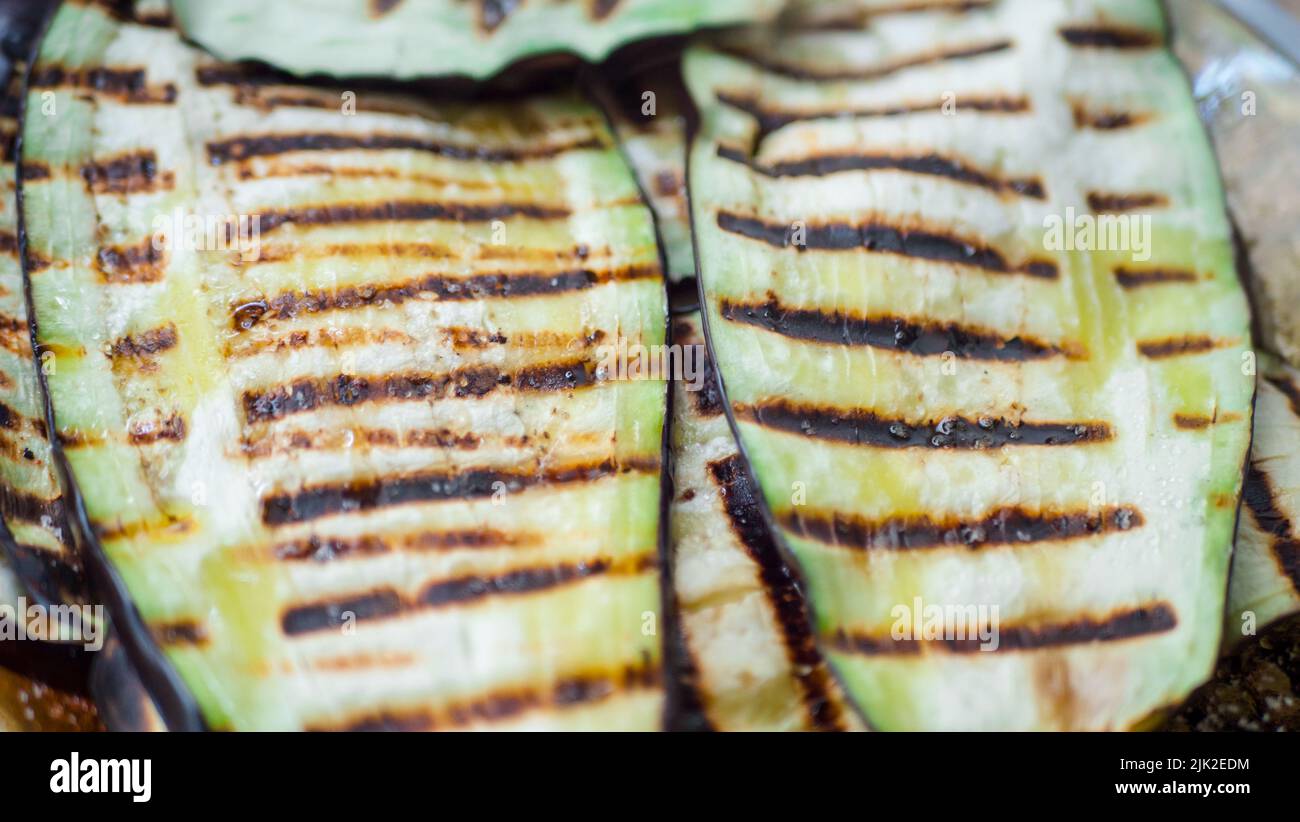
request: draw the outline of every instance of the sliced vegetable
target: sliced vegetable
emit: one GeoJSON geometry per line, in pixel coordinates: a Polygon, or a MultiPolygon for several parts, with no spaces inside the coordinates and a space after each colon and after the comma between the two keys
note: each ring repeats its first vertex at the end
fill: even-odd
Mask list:
{"type": "Polygon", "coordinates": [[[683,641],[683,680],[688,691],[686,727],[733,731],[848,730],[862,727],[820,654],[805,603],[761,516],[756,495],[739,456],[703,348],[698,313],[674,319],[674,344],[698,353],[684,355],[692,370],[675,384],[672,440],[674,495],[670,511],[673,583],[683,641]]]}
{"type": "Polygon", "coordinates": [[[685,180],[687,120],[690,102],[681,80],[678,58],[674,53],[672,61],[639,68],[617,82],[610,83],[601,89],[602,100],[611,118],[624,153],[636,173],[654,211],[671,282],[680,283],[695,277],[695,267],[685,180]]]}
{"type": "Polygon", "coordinates": [[[298,74],[411,77],[457,75],[485,78],[526,57],[563,52],[598,61],[619,46],[638,39],[685,32],[698,28],[769,19],[779,12],[784,0],[563,0],[532,2],[517,0],[341,0],[326,7],[306,0],[283,0],[272,4],[242,0],[214,3],[197,0],[176,0],[173,7],[181,28],[190,37],[226,60],[254,58],[298,74]]]}
{"type": "Polygon", "coordinates": [[[684,73],[701,117],[689,178],[708,329],[740,440],[782,541],[798,564],[829,661],[872,727],[1128,729],[1189,693],[1212,669],[1221,631],[1227,568],[1250,431],[1249,311],[1238,279],[1214,160],[1178,64],[1163,46],[1164,26],[1157,2],[1004,0],[998,4],[868,15],[863,22],[780,33],[746,32],[688,52],[684,73]]]}
{"type": "Polygon", "coordinates": [[[570,95],[468,105],[270,83],[186,46],[174,31],[121,22],[94,6],[68,3],[54,20],[32,75],[29,111],[25,126],[25,215],[38,340],[57,360],[47,377],[59,437],[95,537],[212,728],[657,728],[663,700],[659,639],[658,522],[665,385],[662,380],[618,381],[606,366],[601,345],[660,345],[665,333],[665,294],[650,216],[598,110],[570,95]]]}
{"type": "Polygon", "coordinates": [[[79,602],[86,598],[86,583],[66,522],[64,504],[46,429],[44,399],[33,354],[20,254],[18,210],[16,196],[16,143],[25,67],[21,62],[35,43],[41,3],[24,7],[18,20],[9,17],[13,10],[0,14],[0,29],[6,33],[4,53],[0,58],[0,131],[0,577],[9,577],[9,583],[0,581],[0,603],[12,603],[20,595],[45,604],[79,602]]]}

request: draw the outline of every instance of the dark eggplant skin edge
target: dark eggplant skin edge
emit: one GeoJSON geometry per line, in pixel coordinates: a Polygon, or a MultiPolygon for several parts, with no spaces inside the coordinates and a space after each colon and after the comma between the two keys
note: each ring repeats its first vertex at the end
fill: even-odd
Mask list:
{"type": "MultiPolygon", "coordinates": [[[[748,482],[757,490],[758,508],[765,525],[771,533],[796,585],[804,596],[806,606],[816,626],[818,620],[815,606],[807,595],[803,569],[776,523],[753,468],[729,399],[721,367],[714,367],[714,371],[725,415],[737,446],[748,482]]],[[[698,293],[697,298],[708,355],[712,362],[717,363],[710,323],[704,280],[705,275],[700,265],[699,237],[692,200],[691,167],[694,145],[697,139],[698,121],[694,118],[689,121],[687,140],[686,179],[686,195],[691,223],[698,293]]],[[[815,639],[827,666],[845,694],[848,702],[868,730],[876,730],[855,700],[827,651],[819,632],[815,639]]],[[[1146,728],[1172,713],[1180,705],[1170,704],[1153,709],[1146,718],[1134,724],[1134,728],[1146,728]]],[[[1172,49],[1172,19],[1167,7],[1168,0],[1159,0],[1167,37],[1161,47],[1172,49]]],[[[1225,603],[1231,571],[1231,555],[1235,548],[1235,532],[1241,516],[1241,496],[1239,492],[1234,529],[1234,540],[1230,546],[1229,573],[1225,575],[1225,603]]],[[[1244,482],[1250,459],[1249,447],[1240,472],[1244,482]]],[[[1234,265],[1243,289],[1250,293],[1239,265],[1234,265]]],[[[1253,412],[1257,391],[1252,396],[1252,445],[1254,432],[1253,412]]],[[[1249,305],[1253,325],[1255,311],[1253,305],[1249,305]]],[[[1205,682],[1214,674],[1212,669],[1206,673],[1205,682]]]]}
{"type": "MultiPolygon", "coordinates": [[[[197,703],[154,639],[90,524],[81,492],[57,436],[51,436],[52,453],[64,491],[71,535],[81,557],[93,592],[102,598],[130,662],[169,731],[198,731],[208,729],[197,703]]],[[[35,316],[31,285],[31,263],[25,226],[25,203],[23,181],[18,174],[17,193],[18,238],[33,355],[38,363],[37,372],[45,409],[45,421],[49,431],[56,432],[54,412],[45,372],[39,367],[38,323],[35,316]]],[[[26,94],[20,104],[19,125],[15,153],[18,166],[22,163],[24,144],[23,134],[26,117],[26,94]]],[[[42,25],[35,44],[42,42],[57,8],[57,3],[42,25]]],[[[35,61],[28,60],[28,78],[35,61]]]]}

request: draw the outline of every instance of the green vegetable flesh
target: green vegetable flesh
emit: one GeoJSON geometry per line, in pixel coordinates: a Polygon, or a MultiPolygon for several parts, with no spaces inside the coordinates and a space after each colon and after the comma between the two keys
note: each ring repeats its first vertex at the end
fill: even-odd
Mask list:
{"type": "Polygon", "coordinates": [[[458,106],[363,93],[342,107],[342,90],[270,85],[188,47],[172,30],[120,22],[95,6],[67,3],[55,19],[33,73],[25,131],[25,212],[38,340],[55,358],[47,376],[58,433],[99,541],[211,726],[219,728],[655,728],[661,711],[657,542],[665,383],[617,380],[602,366],[604,345],[662,344],[667,309],[652,220],[598,110],[572,96],[458,106]]]}
{"type": "Polygon", "coordinates": [[[798,562],[830,663],[871,725],[884,729],[931,728],[1117,729],[1131,727],[1190,692],[1211,670],[1220,638],[1229,555],[1251,425],[1249,310],[1237,276],[1216,166],[1179,66],[1163,46],[1163,20],[1156,2],[1006,0],[1002,3],[860,16],[860,23],[740,34],[689,51],[684,76],[702,116],[688,174],[707,324],[741,441],[784,542],[798,562]]]}
{"type": "Polygon", "coordinates": [[[174,10],[181,28],[188,36],[225,59],[257,59],[298,74],[409,77],[455,75],[485,78],[524,58],[558,52],[572,53],[597,61],[621,45],[638,39],[686,32],[694,29],[769,19],[781,9],[781,0],[553,0],[544,3],[531,0],[387,0],[336,0],[328,4],[291,0],[277,2],[176,0],[174,10]]]}
{"type": "Polygon", "coordinates": [[[725,731],[852,730],[862,727],[816,648],[816,639],[802,599],[761,517],[756,493],[747,476],[723,410],[711,370],[706,370],[698,313],[674,319],[674,344],[696,353],[686,360],[695,366],[674,388],[672,445],[674,498],[670,509],[673,583],[684,648],[684,682],[698,716],[688,717],[695,725],[725,731]]]}

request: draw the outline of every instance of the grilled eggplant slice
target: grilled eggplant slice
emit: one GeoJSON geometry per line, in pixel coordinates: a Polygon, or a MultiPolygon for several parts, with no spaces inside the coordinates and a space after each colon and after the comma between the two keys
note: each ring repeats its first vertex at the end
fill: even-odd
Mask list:
{"type": "Polygon", "coordinates": [[[47,378],[57,432],[97,540],[213,728],[655,728],[662,710],[657,540],[665,382],[617,380],[602,364],[601,345],[663,343],[666,301],[651,217],[599,111],[566,95],[473,106],[263,83],[188,46],[173,31],[122,22],[94,6],[65,4],[53,22],[32,75],[23,162],[29,271],[39,343],[57,359],[47,378]]]}
{"type": "Polygon", "coordinates": [[[4,59],[8,65],[0,73],[0,87],[7,89],[0,101],[0,519],[0,568],[6,565],[15,597],[20,594],[46,604],[78,602],[85,599],[85,579],[66,524],[64,505],[45,424],[45,408],[32,349],[19,245],[15,155],[21,90],[25,69],[21,62],[34,41],[40,3],[26,8],[24,20],[0,19],[7,36],[4,59]]]}
{"type": "Polygon", "coordinates": [[[779,535],[798,563],[829,660],[870,725],[881,728],[1128,728],[1185,695],[1209,674],[1220,638],[1229,554],[1250,430],[1249,320],[1213,158],[1179,66],[1163,46],[1163,20],[1157,3],[1004,1],[999,4],[865,16],[861,31],[847,24],[785,34],[750,33],[689,51],[684,74],[701,116],[689,177],[707,328],[736,429],[779,535]],[[1116,239],[1078,236],[1089,225],[1133,228],[1116,239]]]}
{"type": "Polygon", "coordinates": [[[220,3],[174,0],[174,12],[185,34],[225,59],[257,59],[298,74],[411,77],[457,75],[485,78],[526,57],[556,53],[575,53],[592,61],[601,59],[622,44],[650,37],[686,32],[694,29],[769,19],[779,12],[784,0],[714,0],[705,4],[694,0],[561,0],[543,3],[518,0],[342,0],[325,6],[305,0],[285,0],[272,4],[236,0],[220,3]]]}
{"type": "Polygon", "coordinates": [[[1261,356],[1254,436],[1244,490],[1244,508],[1239,521],[1229,594],[1227,637],[1229,642],[1249,635],[1280,618],[1300,611],[1300,374],[1269,355],[1261,356]]]}
{"type": "MultiPolygon", "coordinates": [[[[821,656],[805,604],[765,524],[722,408],[713,373],[702,356],[692,356],[693,373],[675,383],[673,406],[672,453],[674,495],[670,510],[671,574],[683,644],[681,668],[690,697],[681,701],[696,715],[687,717],[684,726],[725,731],[796,730],[830,731],[862,728],[821,656]]],[[[698,313],[674,318],[674,345],[699,352],[704,348],[698,313]]]]}

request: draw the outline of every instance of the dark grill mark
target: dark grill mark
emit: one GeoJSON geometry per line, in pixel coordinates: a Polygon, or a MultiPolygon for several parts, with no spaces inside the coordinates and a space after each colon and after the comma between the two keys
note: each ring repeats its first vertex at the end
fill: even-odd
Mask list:
{"type": "Polygon", "coordinates": [[[1099,111],[1091,110],[1082,103],[1076,102],[1073,106],[1073,116],[1076,127],[1081,129],[1085,128],[1097,130],[1117,130],[1131,127],[1140,124],[1148,119],[1147,115],[1135,114],[1131,112],[1115,111],[1099,111]]]}
{"type": "Polygon", "coordinates": [[[352,621],[359,622],[390,618],[406,612],[473,603],[488,597],[530,594],[561,587],[600,575],[621,573],[640,574],[654,565],[653,557],[644,560],[616,565],[606,558],[561,565],[519,569],[495,576],[468,576],[430,583],[414,599],[406,600],[395,590],[385,589],[360,596],[291,607],[284,612],[281,622],[285,634],[292,636],[339,627],[352,621]]]}
{"type": "Polygon", "coordinates": [[[307,521],[340,513],[364,511],[416,502],[489,497],[496,492],[517,493],[532,487],[589,482],[613,476],[620,471],[658,471],[658,465],[633,463],[620,466],[611,460],[605,462],[526,472],[489,469],[473,469],[453,474],[422,474],[347,483],[306,486],[293,493],[274,494],[263,499],[261,515],[265,525],[276,526],[307,521]]]}
{"type": "Polygon", "coordinates": [[[1187,355],[1193,355],[1205,353],[1227,345],[1226,341],[1216,340],[1206,336],[1190,335],[1185,337],[1157,340],[1139,341],[1137,345],[1139,352],[1144,356],[1151,359],[1163,359],[1187,355]]]}
{"type": "Polygon", "coordinates": [[[1121,213],[1146,208],[1164,207],[1168,205],[1168,198],[1161,194],[1151,193],[1117,194],[1097,192],[1090,192],[1087,196],[1087,201],[1091,210],[1096,213],[1121,213]]]}
{"type": "MultiPolygon", "coordinates": [[[[1102,618],[1082,617],[1067,622],[998,627],[998,652],[1024,651],[1101,642],[1118,641],[1167,632],[1177,627],[1177,616],[1169,603],[1157,602],[1148,605],[1116,611],[1102,618]]],[[[937,647],[953,653],[974,653],[982,651],[978,635],[964,639],[914,640],[895,640],[889,636],[852,635],[841,630],[828,640],[839,651],[852,654],[877,655],[921,653],[924,647],[937,647]]]]}
{"type": "Polygon", "coordinates": [[[975,58],[1010,50],[1014,46],[1010,40],[1001,40],[985,44],[953,47],[923,53],[874,67],[864,67],[850,70],[826,69],[785,64],[764,56],[727,48],[725,53],[747,62],[764,71],[796,80],[817,82],[862,81],[878,79],[911,68],[951,61],[975,58]]]}
{"type": "Polygon", "coordinates": [[[796,405],[784,400],[771,400],[759,405],[736,407],[737,416],[771,429],[854,445],[890,448],[918,448],[978,450],[1007,446],[1061,446],[1085,444],[1110,440],[1113,436],[1110,426],[1102,422],[1074,423],[1017,423],[985,416],[975,420],[954,416],[932,423],[913,424],[902,420],[883,418],[871,411],[796,405]]]}
{"type": "Polygon", "coordinates": [[[803,229],[804,244],[795,245],[796,234],[793,224],[770,222],[721,210],[717,218],[718,226],[724,231],[759,241],[778,248],[794,248],[801,252],[808,250],[862,250],[969,266],[997,273],[1018,273],[1052,280],[1058,276],[1056,264],[1049,261],[1034,261],[1014,267],[998,250],[971,240],[927,230],[916,230],[876,223],[853,225],[842,223],[808,224],[803,229]]]}
{"type": "Polygon", "coordinates": [[[202,624],[192,620],[155,624],[151,626],[151,632],[160,644],[166,646],[186,645],[199,646],[206,644],[209,638],[206,630],[202,624]]]}
{"type": "Polygon", "coordinates": [[[845,514],[809,515],[796,510],[782,516],[782,526],[804,537],[828,544],[861,551],[903,551],[959,547],[974,550],[995,546],[1008,546],[1081,539],[1114,532],[1123,532],[1143,526],[1146,522],[1138,509],[1125,505],[1097,511],[1035,511],[1017,507],[1000,508],[978,519],[963,520],[957,517],[938,519],[924,515],[869,521],[845,514]]]}
{"type": "Polygon", "coordinates": [[[47,499],[16,489],[7,484],[0,484],[0,513],[6,521],[16,521],[39,524],[45,522],[53,523],[57,527],[64,522],[65,512],[61,498],[47,499]]]}
{"type": "Polygon", "coordinates": [[[151,237],[138,244],[127,247],[113,246],[100,248],[97,253],[98,269],[103,281],[108,284],[128,284],[151,283],[162,279],[168,256],[165,250],[156,247],[151,237]]]}
{"type": "Polygon", "coordinates": [[[351,310],[375,305],[398,304],[427,294],[442,300],[471,300],[552,295],[588,289],[606,283],[659,278],[661,274],[658,265],[630,265],[612,269],[578,269],[551,273],[498,273],[456,277],[434,275],[387,285],[364,285],[312,292],[284,292],[268,300],[246,300],[232,308],[232,325],[235,331],[247,331],[264,319],[290,319],[302,314],[313,314],[338,310],[351,310]]]}
{"type": "Polygon", "coordinates": [[[228,86],[254,88],[266,86],[293,85],[300,82],[290,74],[271,69],[267,66],[242,63],[218,63],[197,67],[195,74],[197,82],[203,87],[228,86]]]}
{"type": "Polygon", "coordinates": [[[427,201],[394,201],[390,202],[307,206],[266,212],[253,216],[263,234],[273,231],[287,224],[313,226],[363,222],[420,221],[484,222],[515,217],[523,217],[544,220],[566,219],[571,214],[567,208],[527,203],[443,203],[427,201]]]}
{"type": "Polygon", "coordinates": [[[1214,417],[1198,415],[1189,415],[1180,413],[1174,415],[1173,420],[1176,427],[1182,430],[1202,430],[1208,428],[1217,421],[1214,417]]]}
{"type": "Polygon", "coordinates": [[[812,728],[825,731],[845,730],[838,705],[830,698],[830,676],[815,643],[813,628],[802,597],[763,520],[757,498],[738,456],[733,455],[709,464],[710,473],[719,487],[730,527],[756,565],[781,631],[787,657],[792,665],[812,728]]]}
{"type": "Polygon", "coordinates": [[[240,137],[207,143],[209,162],[215,166],[256,157],[272,156],[294,152],[323,152],[353,150],[379,151],[390,150],[408,150],[429,153],[450,159],[494,163],[510,163],[550,158],[575,150],[607,148],[606,144],[598,137],[594,136],[564,144],[521,147],[468,146],[439,142],[413,136],[378,134],[296,133],[240,137]]]}
{"type": "Polygon", "coordinates": [[[403,603],[398,593],[390,589],[334,601],[294,607],[284,613],[281,620],[282,629],[286,635],[294,636],[339,627],[356,622],[387,618],[399,614],[403,609],[403,603]]]}
{"type": "Polygon", "coordinates": [[[592,673],[566,677],[559,680],[547,691],[528,688],[505,689],[468,702],[459,703],[440,710],[423,709],[375,714],[351,720],[342,725],[313,726],[310,730],[357,732],[427,731],[460,728],[479,722],[493,723],[513,718],[534,710],[559,709],[575,705],[596,703],[623,691],[660,688],[662,674],[658,668],[648,663],[640,666],[629,666],[619,673],[592,673]]]}
{"type": "Polygon", "coordinates": [[[362,557],[390,554],[406,549],[421,550],[489,549],[530,544],[536,540],[535,536],[511,534],[486,528],[466,530],[423,532],[390,539],[377,535],[366,535],[358,537],[323,537],[314,535],[304,540],[279,544],[271,551],[277,560],[294,562],[305,561],[324,563],[362,557]]]}
{"type": "Polygon", "coordinates": [[[1173,269],[1132,269],[1122,266],[1113,271],[1117,281],[1122,288],[1131,290],[1148,286],[1173,283],[1196,283],[1200,278],[1195,272],[1173,269]]]}
{"type": "Polygon", "coordinates": [[[938,176],[1000,193],[1011,193],[1042,200],[1046,196],[1041,182],[1036,179],[999,178],[973,168],[961,162],[935,154],[913,155],[859,154],[829,154],[788,161],[782,161],[769,165],[761,164],[741,151],[725,146],[718,146],[718,156],[741,164],[761,175],[775,179],[785,177],[817,177],[852,171],[894,170],[929,176],[938,176]]]}
{"type": "MultiPolygon", "coordinates": [[[[792,123],[836,119],[894,117],[917,113],[943,111],[944,100],[909,103],[880,107],[804,110],[780,109],[763,105],[756,97],[724,92],[717,93],[717,101],[755,117],[759,127],[756,144],[761,143],[768,135],[792,123]]],[[[953,109],[990,113],[1024,113],[1030,111],[1031,105],[1027,98],[997,97],[972,98],[956,98],[953,102],[953,109]]]]}
{"type": "Polygon", "coordinates": [[[1268,474],[1258,465],[1252,462],[1247,470],[1243,491],[1243,499],[1260,530],[1271,537],[1273,554],[1281,573],[1288,578],[1295,592],[1300,594],[1300,535],[1287,515],[1278,504],[1276,494],[1268,474]]]}
{"type": "Polygon", "coordinates": [[[1287,377],[1279,375],[1265,376],[1266,381],[1278,390],[1287,398],[1293,414],[1300,418],[1300,386],[1287,377]]]}
{"type": "Polygon", "coordinates": [[[1158,44],[1158,37],[1149,31],[1112,26],[1092,26],[1080,25],[1062,27],[1059,31],[1060,36],[1072,46],[1129,50],[1150,48],[1158,44]]]}
{"type": "Polygon", "coordinates": [[[187,432],[184,418],[179,415],[174,415],[162,421],[149,421],[134,425],[129,432],[129,442],[134,445],[146,445],[155,444],[163,440],[177,442],[184,440],[187,432]]]}
{"type": "Polygon", "coordinates": [[[365,377],[342,374],[332,378],[298,380],[291,384],[262,391],[246,391],[242,398],[246,419],[250,424],[278,420],[292,414],[307,412],[329,406],[349,407],[368,402],[424,400],[481,397],[503,386],[512,386],[519,391],[566,391],[589,386],[596,382],[594,366],[581,359],[570,362],[531,366],[513,371],[503,371],[491,366],[465,368],[439,375],[418,373],[365,377]]]}
{"type": "Polygon", "coordinates": [[[93,192],[103,194],[114,194],[121,195],[173,189],[175,175],[169,171],[158,172],[156,153],[150,150],[129,153],[103,161],[82,166],[81,175],[93,192]]]}
{"type": "Polygon", "coordinates": [[[1045,342],[1022,336],[1006,337],[978,327],[928,321],[919,322],[893,317],[864,317],[837,311],[792,308],[781,304],[774,298],[762,304],[739,303],[725,298],[720,303],[720,313],[725,319],[761,328],[790,338],[851,346],[867,346],[903,352],[918,356],[935,356],[950,352],[963,359],[1015,362],[1053,357],[1065,353],[1062,349],[1045,342]]]}
{"type": "Polygon", "coordinates": [[[177,94],[176,87],[170,83],[159,86],[149,86],[144,69],[133,69],[99,68],[79,70],[53,66],[34,71],[31,76],[30,85],[34,88],[52,88],[69,87],[87,90],[128,103],[151,104],[169,104],[175,102],[177,94]]]}
{"type": "Polygon", "coordinates": [[[19,250],[19,245],[17,236],[11,232],[5,231],[0,231],[0,253],[8,255],[15,255],[19,250]]]}
{"type": "Polygon", "coordinates": [[[178,339],[176,327],[171,322],[163,326],[133,335],[124,336],[112,344],[110,351],[113,358],[127,358],[141,360],[147,360],[176,346],[178,339]]]}
{"type": "Polygon", "coordinates": [[[31,182],[49,180],[52,176],[52,172],[48,164],[36,161],[26,161],[19,166],[19,175],[24,182],[31,182]]]}

